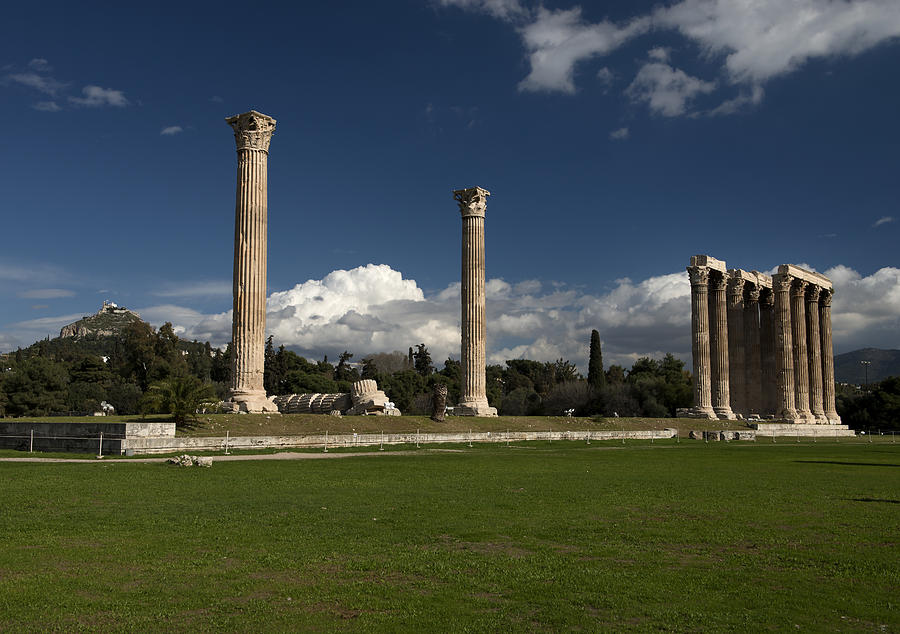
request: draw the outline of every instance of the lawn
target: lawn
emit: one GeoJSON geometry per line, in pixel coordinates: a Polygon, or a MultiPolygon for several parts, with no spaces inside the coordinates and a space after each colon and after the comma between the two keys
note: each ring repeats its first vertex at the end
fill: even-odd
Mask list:
{"type": "Polygon", "coordinates": [[[736,630],[891,631],[900,627],[900,445],[888,443],[665,443],[527,443],[399,452],[337,460],[218,462],[210,469],[181,469],[157,463],[0,464],[0,631],[64,629],[117,630],[400,630],[409,631],[564,630],[736,630]]]}

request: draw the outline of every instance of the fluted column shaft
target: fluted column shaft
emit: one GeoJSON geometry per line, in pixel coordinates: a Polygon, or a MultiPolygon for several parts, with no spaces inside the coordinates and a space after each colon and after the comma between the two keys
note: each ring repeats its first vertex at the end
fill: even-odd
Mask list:
{"type": "Polygon", "coordinates": [[[820,332],[823,373],[823,396],[825,415],[829,422],[833,424],[840,424],[841,420],[836,410],[832,335],[831,312],[831,304],[834,292],[826,291],[820,295],[820,332]]]}
{"type": "Polygon", "coordinates": [[[815,420],[810,409],[809,388],[809,373],[805,308],[805,292],[809,282],[795,278],[791,288],[791,307],[793,347],[793,356],[795,380],[795,405],[799,417],[810,423],[815,420]]]}
{"type": "Polygon", "coordinates": [[[792,278],[788,275],[777,274],[773,278],[774,306],[774,327],[777,394],[778,400],[776,417],[781,420],[792,422],[796,422],[797,414],[795,403],[795,388],[794,363],[790,292],[792,278]]]}
{"type": "Polygon", "coordinates": [[[687,268],[689,274],[691,286],[692,318],[692,343],[694,410],[695,414],[712,418],[716,417],[712,408],[711,391],[711,375],[708,288],[709,269],[705,267],[694,266],[687,268]]]}
{"type": "Polygon", "coordinates": [[[712,406],[717,416],[722,419],[734,419],[735,417],[730,405],[729,372],[727,307],[725,274],[718,271],[712,271],[709,284],[712,294],[710,305],[712,374],[712,406]]]}
{"type": "Polygon", "coordinates": [[[822,364],[821,343],[819,323],[819,307],[820,287],[811,285],[807,292],[806,297],[807,343],[809,375],[810,410],[817,423],[827,424],[827,419],[824,410],[822,372],[822,364]]]}
{"type": "Polygon", "coordinates": [[[456,410],[460,415],[495,416],[497,410],[489,406],[486,393],[486,315],[484,225],[486,198],[490,193],[478,187],[453,192],[459,205],[462,217],[461,324],[461,391],[460,402],[456,410]]]}
{"type": "Polygon", "coordinates": [[[733,412],[743,416],[747,415],[746,398],[746,381],[744,333],[744,302],[743,293],[745,282],[741,277],[732,277],[728,280],[727,293],[728,349],[730,403],[733,412]]]}
{"type": "Polygon", "coordinates": [[[759,308],[760,330],[761,376],[762,409],[761,414],[766,415],[775,415],[779,409],[779,385],[776,367],[774,296],[772,289],[761,289],[759,308]]]}
{"type": "Polygon", "coordinates": [[[253,111],[225,119],[234,130],[238,157],[235,220],[233,285],[232,372],[230,391],[231,401],[245,411],[277,411],[277,407],[266,399],[264,384],[264,357],[266,314],[267,250],[267,165],[269,144],[275,127],[275,120],[263,114],[253,111]]]}
{"type": "Polygon", "coordinates": [[[746,405],[745,415],[759,415],[763,410],[761,382],[762,378],[761,359],[759,302],[760,290],[757,285],[751,284],[745,289],[744,306],[744,317],[743,321],[744,329],[746,405]]]}

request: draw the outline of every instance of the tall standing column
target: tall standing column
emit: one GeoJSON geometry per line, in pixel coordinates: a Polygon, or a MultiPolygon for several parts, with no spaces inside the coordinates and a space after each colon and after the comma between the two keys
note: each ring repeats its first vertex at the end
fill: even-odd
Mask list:
{"type": "Polygon", "coordinates": [[[733,411],[736,415],[747,416],[746,401],[744,327],[744,300],[743,296],[745,281],[738,273],[728,278],[727,297],[728,340],[729,347],[728,351],[730,403],[733,411]]]}
{"type": "Polygon", "coordinates": [[[694,405],[692,415],[716,420],[717,416],[712,408],[711,391],[711,375],[708,290],[709,269],[701,266],[692,266],[687,268],[690,277],[692,310],[692,340],[693,378],[694,405]]]}
{"type": "Polygon", "coordinates": [[[822,424],[828,423],[824,410],[822,371],[821,341],[819,323],[819,300],[821,288],[811,284],[806,295],[807,343],[809,375],[809,388],[810,410],[817,423],[822,424]]]}
{"type": "Polygon", "coordinates": [[[730,406],[727,309],[726,296],[726,275],[718,271],[711,271],[709,287],[712,291],[712,298],[710,303],[712,374],[712,406],[718,418],[732,420],[736,418],[730,406]]]}
{"type": "Polygon", "coordinates": [[[267,164],[269,144],[276,125],[275,119],[255,111],[227,118],[226,122],[233,128],[237,149],[238,166],[235,217],[233,288],[232,369],[229,403],[232,409],[249,412],[278,412],[277,406],[266,396],[263,379],[266,314],[267,250],[267,164]]]}
{"type": "Polygon", "coordinates": [[[759,416],[762,411],[761,360],[759,300],[760,294],[759,285],[749,284],[745,291],[744,305],[745,359],[746,410],[745,414],[749,416],[759,416]]]}
{"type": "Polygon", "coordinates": [[[773,276],[774,308],[774,327],[777,394],[778,398],[776,418],[783,421],[792,423],[797,422],[798,417],[795,402],[795,390],[790,293],[792,278],[789,274],[778,274],[773,276]]]}
{"type": "Polygon", "coordinates": [[[791,306],[793,349],[793,356],[795,380],[795,404],[798,414],[798,418],[802,418],[804,422],[816,422],[810,409],[809,390],[809,374],[806,323],[805,312],[805,292],[809,282],[799,279],[794,279],[791,289],[791,306]]]}
{"type": "Polygon", "coordinates": [[[485,368],[486,328],[484,220],[486,207],[486,199],[491,193],[479,186],[452,192],[461,212],[463,225],[462,236],[461,319],[461,377],[462,381],[460,401],[454,412],[459,415],[484,416],[497,416],[496,409],[489,406],[486,394],[485,368]]]}
{"type": "Polygon", "coordinates": [[[821,293],[819,302],[820,310],[819,318],[820,326],[821,350],[823,364],[823,396],[825,415],[830,424],[840,424],[841,420],[836,410],[832,335],[831,312],[831,304],[833,296],[833,291],[827,290],[821,293]]]}
{"type": "Polygon", "coordinates": [[[761,382],[762,402],[762,415],[776,415],[779,410],[778,374],[776,368],[774,294],[771,288],[763,288],[760,293],[759,313],[760,321],[761,382]]]}

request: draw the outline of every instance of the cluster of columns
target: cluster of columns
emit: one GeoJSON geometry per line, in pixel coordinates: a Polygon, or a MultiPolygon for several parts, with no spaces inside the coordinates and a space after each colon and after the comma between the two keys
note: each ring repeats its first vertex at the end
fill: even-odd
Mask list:
{"type": "Polygon", "coordinates": [[[700,417],[728,419],[757,417],[795,423],[820,424],[840,424],[835,406],[831,309],[833,286],[824,276],[790,265],[782,265],[774,276],[737,269],[727,270],[725,262],[705,255],[692,256],[688,269],[691,285],[694,407],[690,414],[700,417]]]}

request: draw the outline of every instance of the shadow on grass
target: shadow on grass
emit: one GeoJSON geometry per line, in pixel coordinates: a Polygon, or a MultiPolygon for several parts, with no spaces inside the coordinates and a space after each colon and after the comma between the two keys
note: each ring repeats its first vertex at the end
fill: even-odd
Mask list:
{"type": "Polygon", "coordinates": [[[900,464],[882,463],[854,462],[828,460],[797,460],[793,462],[799,463],[822,464],[831,464],[849,466],[862,466],[885,467],[900,467],[900,464]]]}
{"type": "Polygon", "coordinates": [[[872,502],[894,504],[900,504],[900,500],[887,499],[871,498],[854,498],[846,499],[847,501],[868,502],[872,502]]]}

